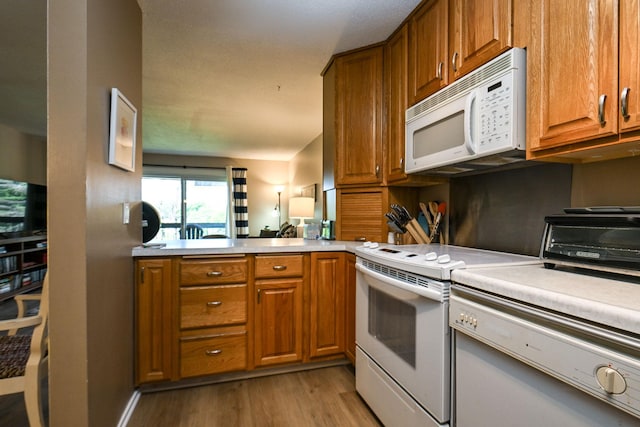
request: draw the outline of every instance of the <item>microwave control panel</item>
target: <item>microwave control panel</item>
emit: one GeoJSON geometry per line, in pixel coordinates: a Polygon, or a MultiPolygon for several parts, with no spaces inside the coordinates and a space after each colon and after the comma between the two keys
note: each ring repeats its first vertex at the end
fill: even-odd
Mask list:
{"type": "Polygon", "coordinates": [[[479,99],[479,136],[478,147],[481,152],[489,151],[494,147],[500,147],[509,144],[511,139],[514,137],[512,125],[513,119],[513,113],[512,109],[513,101],[513,86],[510,72],[499,80],[480,88],[479,99]]]}

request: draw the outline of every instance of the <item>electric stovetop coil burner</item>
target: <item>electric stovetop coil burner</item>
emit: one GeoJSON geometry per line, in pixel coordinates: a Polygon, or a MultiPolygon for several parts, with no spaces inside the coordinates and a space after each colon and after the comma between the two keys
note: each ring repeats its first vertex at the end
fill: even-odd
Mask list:
{"type": "Polygon", "coordinates": [[[547,268],[563,265],[636,276],[640,276],[640,207],[597,207],[595,208],[573,208],[565,209],[565,214],[546,216],[545,227],[540,255],[547,268]]]}

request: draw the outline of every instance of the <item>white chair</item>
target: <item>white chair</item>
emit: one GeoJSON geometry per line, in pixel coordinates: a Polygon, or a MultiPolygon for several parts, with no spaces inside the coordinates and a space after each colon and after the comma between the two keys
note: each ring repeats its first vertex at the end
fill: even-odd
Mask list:
{"type": "Polygon", "coordinates": [[[47,331],[48,309],[48,275],[45,275],[41,295],[20,295],[15,297],[18,307],[18,318],[0,321],[0,331],[8,331],[8,335],[0,336],[0,395],[5,395],[23,392],[30,427],[40,427],[44,426],[41,396],[41,381],[48,371],[48,335],[47,331]],[[39,311],[37,315],[25,317],[25,300],[40,299],[39,311]],[[31,335],[24,335],[16,334],[16,331],[27,327],[34,327],[31,335]]]}

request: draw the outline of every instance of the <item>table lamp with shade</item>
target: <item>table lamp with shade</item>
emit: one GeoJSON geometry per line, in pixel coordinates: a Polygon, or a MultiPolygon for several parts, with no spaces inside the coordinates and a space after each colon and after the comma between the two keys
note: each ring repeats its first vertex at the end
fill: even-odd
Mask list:
{"type": "Polygon", "coordinates": [[[294,197],[289,200],[289,218],[299,218],[300,222],[297,226],[297,237],[303,237],[304,225],[304,219],[310,219],[314,218],[314,208],[315,202],[314,198],[310,197],[294,197]]]}

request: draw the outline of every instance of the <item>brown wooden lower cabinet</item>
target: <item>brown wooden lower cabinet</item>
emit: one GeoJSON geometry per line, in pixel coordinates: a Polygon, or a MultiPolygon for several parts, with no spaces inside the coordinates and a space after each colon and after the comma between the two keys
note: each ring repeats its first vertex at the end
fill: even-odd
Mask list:
{"type": "Polygon", "coordinates": [[[184,337],[180,338],[180,377],[185,378],[247,369],[246,345],[247,335],[245,330],[239,332],[222,333],[209,336],[184,337]]]}
{"type": "Polygon", "coordinates": [[[146,258],[136,261],[136,287],[135,292],[136,306],[136,361],[137,365],[136,374],[136,383],[141,383],[167,380],[171,379],[172,365],[172,287],[172,259],[150,259],[146,258]]]}
{"type": "Polygon", "coordinates": [[[319,357],[344,353],[345,343],[345,253],[339,252],[317,252],[311,254],[310,308],[310,358],[319,357]]]}
{"type": "Polygon", "coordinates": [[[302,361],[302,341],[303,281],[300,277],[291,279],[263,280],[256,281],[254,337],[255,357],[254,362],[256,366],[264,366],[285,363],[302,361]]]}
{"type": "Polygon", "coordinates": [[[144,384],[165,381],[173,381],[285,364],[330,360],[347,356],[353,361],[355,342],[355,256],[342,251],[287,254],[264,254],[227,257],[194,257],[140,258],[136,260],[136,331],[137,337],[136,384],[144,384]]]}

